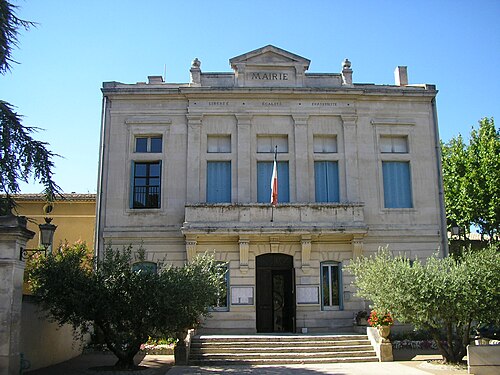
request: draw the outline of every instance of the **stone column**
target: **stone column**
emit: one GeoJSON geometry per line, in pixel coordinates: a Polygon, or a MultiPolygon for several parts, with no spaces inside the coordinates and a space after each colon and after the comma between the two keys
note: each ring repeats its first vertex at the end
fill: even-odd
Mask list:
{"type": "Polygon", "coordinates": [[[345,168],[345,178],[346,184],[345,188],[346,200],[349,202],[359,202],[360,198],[359,191],[359,181],[358,158],[357,126],[356,122],[357,120],[357,116],[351,115],[342,115],[344,135],[345,168]]]}
{"type": "Polygon", "coordinates": [[[250,143],[251,122],[252,116],[245,114],[236,114],[237,122],[237,197],[236,202],[241,203],[247,203],[251,202],[251,141],[250,143]]]}
{"type": "Polygon", "coordinates": [[[309,202],[314,200],[314,198],[309,196],[310,188],[309,167],[308,163],[309,159],[308,148],[308,136],[307,127],[308,115],[293,115],[293,119],[295,124],[295,164],[296,186],[296,202],[309,202]]]}
{"type": "Polygon", "coordinates": [[[27,241],[34,237],[35,233],[27,229],[26,224],[26,218],[11,215],[9,216],[0,216],[0,375],[15,375],[19,374],[20,368],[20,344],[21,322],[22,294],[24,267],[24,262],[20,261],[20,254],[21,248],[25,248],[27,241]]]}
{"type": "Polygon", "coordinates": [[[187,203],[200,203],[200,149],[201,135],[202,115],[187,115],[188,123],[188,139],[187,146],[188,148],[187,153],[188,157],[187,162],[187,203]]]}

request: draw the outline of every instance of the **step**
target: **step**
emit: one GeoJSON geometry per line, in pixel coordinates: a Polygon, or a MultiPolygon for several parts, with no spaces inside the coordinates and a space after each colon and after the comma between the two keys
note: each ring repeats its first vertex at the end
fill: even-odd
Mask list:
{"type": "Polygon", "coordinates": [[[333,363],[346,362],[369,362],[378,360],[371,344],[366,335],[253,335],[247,336],[230,335],[196,336],[191,343],[190,364],[218,365],[223,364],[269,364],[333,363]]]}
{"type": "Polygon", "coordinates": [[[231,360],[227,359],[221,360],[205,359],[201,361],[194,360],[190,360],[190,364],[194,365],[215,366],[228,365],[226,366],[237,365],[280,365],[287,364],[291,365],[296,364],[311,364],[334,363],[344,363],[367,362],[378,362],[378,358],[375,356],[371,357],[351,357],[329,358],[299,359],[296,358],[292,359],[269,359],[265,360],[261,359],[236,360],[236,359],[231,360]]]}
{"type": "Polygon", "coordinates": [[[241,346],[235,347],[229,346],[225,347],[215,346],[195,348],[191,347],[191,352],[202,353],[219,353],[236,352],[240,353],[263,352],[267,352],[271,351],[274,353],[297,353],[332,352],[360,351],[373,350],[372,345],[361,345],[339,346],[308,346],[298,347],[294,346],[258,347],[249,345],[247,346],[241,346]]]}
{"type": "Polygon", "coordinates": [[[191,348],[201,348],[218,347],[222,348],[231,347],[241,347],[241,348],[250,346],[255,347],[264,347],[268,348],[273,347],[303,347],[305,348],[314,346],[315,347],[337,347],[350,346],[371,345],[369,340],[322,341],[288,341],[268,342],[248,340],[249,341],[225,341],[221,342],[217,341],[206,341],[202,342],[194,339],[191,344],[191,348]]]}
{"type": "Polygon", "coordinates": [[[274,359],[278,358],[287,359],[291,359],[295,358],[300,359],[323,358],[353,357],[362,357],[375,355],[375,353],[372,349],[371,351],[347,351],[338,353],[334,352],[294,353],[255,352],[239,353],[221,353],[199,354],[195,354],[193,358],[200,359],[206,358],[213,359],[274,359]]]}

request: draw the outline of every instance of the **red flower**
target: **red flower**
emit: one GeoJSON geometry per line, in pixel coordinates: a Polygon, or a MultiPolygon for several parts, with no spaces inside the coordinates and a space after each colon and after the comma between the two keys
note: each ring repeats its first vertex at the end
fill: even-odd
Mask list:
{"type": "Polygon", "coordinates": [[[384,326],[390,326],[394,324],[394,320],[389,312],[383,313],[379,313],[375,310],[372,310],[368,319],[368,321],[369,325],[373,327],[384,326]]]}

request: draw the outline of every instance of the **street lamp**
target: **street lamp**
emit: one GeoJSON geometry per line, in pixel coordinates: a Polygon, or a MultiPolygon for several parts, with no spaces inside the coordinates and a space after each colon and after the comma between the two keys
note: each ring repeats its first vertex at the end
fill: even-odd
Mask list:
{"type": "Polygon", "coordinates": [[[40,236],[40,242],[44,249],[30,249],[20,248],[20,260],[26,260],[32,256],[28,256],[28,253],[36,254],[37,253],[42,253],[42,252],[46,255],[48,248],[52,245],[54,233],[57,227],[55,224],[51,224],[52,218],[45,217],[45,223],[39,224],[40,236]]]}

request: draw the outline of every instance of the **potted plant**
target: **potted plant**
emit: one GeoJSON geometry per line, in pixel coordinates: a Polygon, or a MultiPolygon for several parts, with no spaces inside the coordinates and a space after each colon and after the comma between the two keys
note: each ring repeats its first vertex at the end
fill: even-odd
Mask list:
{"type": "Polygon", "coordinates": [[[369,315],[368,311],[364,310],[360,310],[362,311],[358,311],[355,317],[355,319],[356,325],[360,326],[364,326],[368,325],[368,321],[367,320],[369,315]]]}
{"type": "Polygon", "coordinates": [[[372,327],[376,327],[379,333],[382,338],[382,341],[387,341],[390,333],[390,328],[394,323],[392,316],[389,312],[379,312],[375,310],[372,310],[368,319],[368,324],[372,327]]]}

